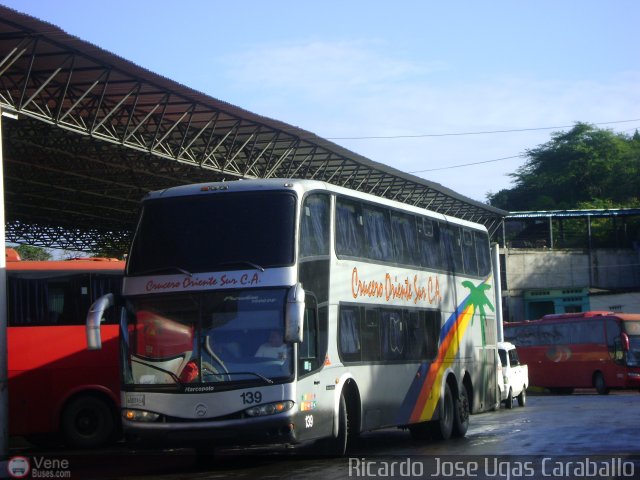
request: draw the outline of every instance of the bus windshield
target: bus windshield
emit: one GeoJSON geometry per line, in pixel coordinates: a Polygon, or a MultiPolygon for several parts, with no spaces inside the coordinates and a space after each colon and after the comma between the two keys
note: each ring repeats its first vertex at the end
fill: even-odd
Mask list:
{"type": "Polygon", "coordinates": [[[627,321],[623,323],[629,338],[629,350],[627,353],[627,366],[640,366],[640,321],[627,321]]]}
{"type": "Polygon", "coordinates": [[[294,261],[295,215],[296,198],[292,192],[239,192],[226,194],[208,194],[152,200],[144,204],[137,230],[133,241],[127,269],[127,276],[167,273],[191,273],[290,266],[294,261]],[[246,252],[251,252],[249,259],[246,252]]]}
{"type": "Polygon", "coordinates": [[[271,384],[279,380],[289,379],[293,375],[292,346],[283,342],[285,297],[286,289],[237,290],[130,297],[126,303],[127,325],[123,325],[123,360],[125,385],[173,385],[186,391],[199,391],[197,385],[208,384],[233,384],[240,382],[271,384]]]}

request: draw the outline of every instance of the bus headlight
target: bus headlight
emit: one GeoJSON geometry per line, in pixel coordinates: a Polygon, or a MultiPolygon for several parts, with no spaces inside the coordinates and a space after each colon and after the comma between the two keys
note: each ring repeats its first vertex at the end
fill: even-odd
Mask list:
{"type": "Polygon", "coordinates": [[[130,421],[145,422],[153,422],[159,419],[160,415],[156,413],[147,411],[130,409],[125,409],[122,414],[125,419],[130,421]]]}
{"type": "Polygon", "coordinates": [[[294,401],[284,401],[282,402],[278,402],[257,406],[252,407],[245,410],[245,412],[247,415],[252,417],[270,415],[280,413],[290,410],[294,405],[294,401]]]}

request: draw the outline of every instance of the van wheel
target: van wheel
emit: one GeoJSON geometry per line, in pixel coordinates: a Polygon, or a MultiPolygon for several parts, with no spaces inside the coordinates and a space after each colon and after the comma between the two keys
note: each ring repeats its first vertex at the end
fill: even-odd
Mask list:
{"type": "Polygon", "coordinates": [[[524,407],[526,403],[526,389],[523,385],[523,388],[521,392],[517,397],[518,403],[520,407],[524,407]]]}
{"type": "Polygon", "coordinates": [[[465,385],[463,384],[461,388],[459,397],[455,402],[453,429],[452,434],[456,437],[464,437],[468,429],[469,424],[470,408],[469,396],[465,385]]]}
{"type": "Polygon", "coordinates": [[[606,395],[609,394],[610,390],[606,385],[604,378],[601,372],[596,372],[594,376],[594,382],[593,382],[598,394],[602,395],[606,395]]]}
{"type": "Polygon", "coordinates": [[[104,445],[114,438],[117,427],[113,412],[110,407],[105,401],[98,397],[90,395],[84,395],[74,399],[65,408],[61,418],[61,430],[67,445],[78,448],[93,448],[104,445]]]}
{"type": "Polygon", "coordinates": [[[455,412],[453,396],[449,385],[445,383],[444,393],[441,414],[440,418],[431,424],[432,434],[433,437],[438,440],[446,440],[451,437],[453,429],[455,412]]]}
{"type": "Polygon", "coordinates": [[[513,393],[511,388],[510,387],[507,398],[505,401],[505,405],[507,409],[512,409],[513,407],[513,393]]]}

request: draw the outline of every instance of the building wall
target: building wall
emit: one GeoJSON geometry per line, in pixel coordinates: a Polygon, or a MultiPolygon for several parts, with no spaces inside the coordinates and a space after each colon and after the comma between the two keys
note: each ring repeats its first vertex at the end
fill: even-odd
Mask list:
{"type": "Polygon", "coordinates": [[[593,251],[591,263],[592,265],[592,279],[591,286],[594,288],[611,289],[628,288],[634,288],[640,286],[640,254],[638,250],[632,250],[598,249],[593,251]]]}
{"type": "Polygon", "coordinates": [[[505,249],[504,254],[506,283],[503,287],[503,302],[504,320],[515,321],[538,318],[543,314],[590,310],[610,310],[614,307],[619,307],[617,311],[632,312],[640,312],[640,251],[629,249],[595,249],[591,251],[578,250],[518,249],[505,249]],[[611,291],[610,295],[589,295],[595,290],[611,291]],[[623,289],[632,293],[615,293],[623,289]]]}
{"type": "Polygon", "coordinates": [[[506,254],[507,288],[511,290],[522,290],[560,288],[582,288],[589,285],[589,258],[581,251],[569,251],[534,249],[508,249],[506,254]]]}
{"type": "Polygon", "coordinates": [[[640,312],[640,292],[628,292],[630,293],[590,295],[590,309],[593,310],[606,311],[623,312],[628,313],[633,312],[635,313],[640,312]]]}

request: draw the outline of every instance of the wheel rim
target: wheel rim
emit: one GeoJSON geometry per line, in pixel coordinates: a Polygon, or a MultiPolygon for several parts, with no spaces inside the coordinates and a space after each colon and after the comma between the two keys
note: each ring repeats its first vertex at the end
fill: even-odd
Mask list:
{"type": "Polygon", "coordinates": [[[82,409],[76,417],[74,424],[78,433],[84,436],[93,436],[98,429],[101,423],[101,418],[99,413],[93,409],[82,409]]]}
{"type": "Polygon", "coordinates": [[[459,415],[460,421],[464,423],[464,422],[468,421],[470,412],[469,403],[468,399],[466,394],[462,394],[462,395],[459,402],[459,415]]]}

